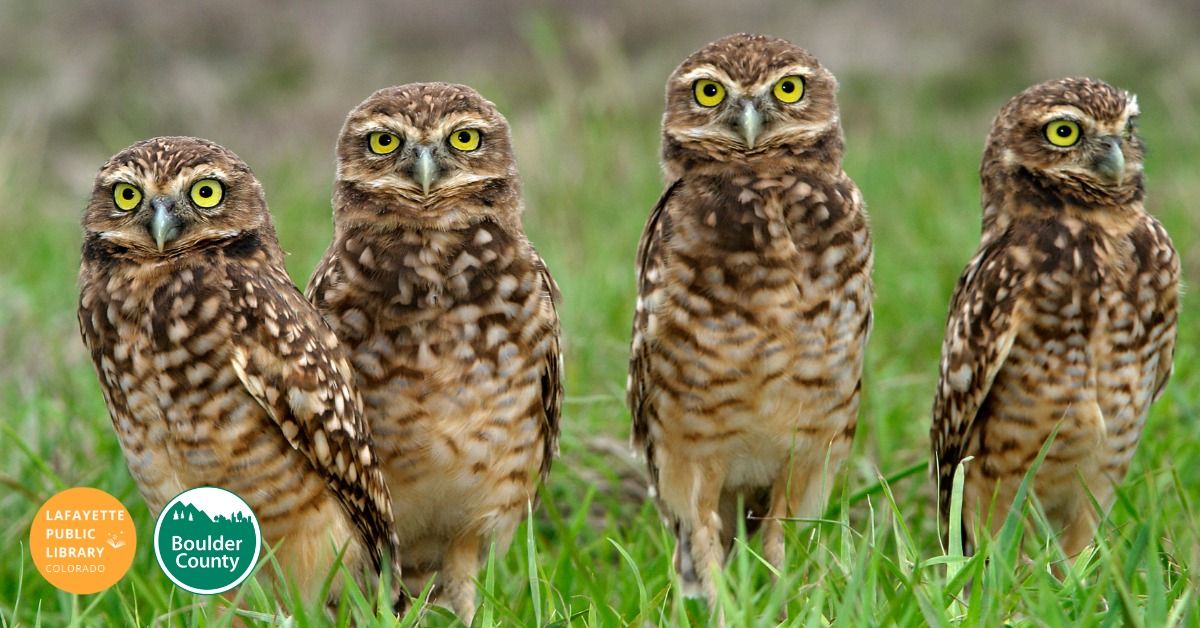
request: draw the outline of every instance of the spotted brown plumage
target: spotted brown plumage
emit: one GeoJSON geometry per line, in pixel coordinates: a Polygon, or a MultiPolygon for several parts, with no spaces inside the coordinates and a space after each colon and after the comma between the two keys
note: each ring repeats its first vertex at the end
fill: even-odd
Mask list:
{"type": "Polygon", "coordinates": [[[542,260],[522,232],[520,186],[506,122],[494,106],[469,87],[430,82],[378,90],[349,114],[338,143],[338,173],[333,197],[335,237],[306,292],[348,348],[394,501],[406,583],[415,596],[439,573],[434,597],[444,599],[468,625],[475,609],[475,576],[492,540],[502,554],[536,494],[538,479],[545,480],[557,447],[562,386],[557,312],[558,290],[542,260]]]}
{"type": "Polygon", "coordinates": [[[674,561],[686,592],[716,599],[712,571],[722,564],[737,526],[736,507],[740,496],[748,513],[748,530],[763,525],[765,555],[776,567],[784,568],[783,518],[820,516],[827,500],[832,479],[848,454],[857,421],[863,353],[870,326],[872,249],[862,196],[841,167],[842,135],[835,97],[837,81],[814,57],[784,40],[736,34],[706,46],[685,60],[668,79],[662,155],[669,185],[650,216],[640,242],[637,261],[638,300],[634,322],[628,390],[635,444],[644,449],[659,507],[678,537],[674,561]],[[717,105],[708,105],[714,94],[725,94],[717,105]]]}
{"type": "Polygon", "coordinates": [[[997,530],[1004,520],[1019,485],[1044,443],[1057,431],[1032,485],[1068,556],[1075,556],[1092,540],[1100,514],[1094,511],[1091,495],[1106,513],[1134,455],[1151,403],[1160,395],[1171,371],[1178,306],[1179,261],[1165,229],[1144,210],[1143,144],[1134,127],[1139,111],[1135,96],[1094,79],[1063,79],[1032,86],[1005,104],[993,123],[981,165],[983,222],[981,246],[962,274],[950,303],[931,432],[942,524],[947,522],[952,477],[958,464],[967,456],[962,531],[969,552],[977,533],[997,530]]]}
{"type": "MultiPolygon", "coordinates": [[[[129,468],[153,515],[182,490],[205,485],[227,488],[245,499],[258,516],[266,543],[276,547],[279,564],[308,599],[316,595],[335,564],[335,553],[346,548],[342,563],[373,589],[383,565],[399,566],[390,500],[372,445],[349,364],[334,334],[288,278],[260,185],[243,161],[223,147],[197,138],[163,137],[139,142],[111,158],[99,172],[83,219],[84,237],[80,275],[79,323],[129,468]],[[117,206],[118,194],[123,202],[139,201],[127,210],[117,206]],[[204,190],[196,186],[214,180],[220,185],[204,190]]],[[[336,579],[331,601],[342,587],[336,579]]]]}

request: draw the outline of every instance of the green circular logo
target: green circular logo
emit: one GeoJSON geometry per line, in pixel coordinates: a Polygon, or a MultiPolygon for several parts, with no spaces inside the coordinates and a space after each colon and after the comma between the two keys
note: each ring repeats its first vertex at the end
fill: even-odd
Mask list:
{"type": "Polygon", "coordinates": [[[248,577],[257,563],[261,547],[261,533],[258,522],[249,505],[237,495],[224,489],[213,487],[200,487],[185,491],[171,500],[158,516],[154,533],[154,548],[158,564],[171,581],[185,590],[199,594],[218,594],[234,588],[248,577]]]}

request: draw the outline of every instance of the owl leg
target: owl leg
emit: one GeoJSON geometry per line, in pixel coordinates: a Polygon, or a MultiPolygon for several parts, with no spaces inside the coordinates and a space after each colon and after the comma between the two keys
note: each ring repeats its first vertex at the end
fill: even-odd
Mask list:
{"type": "Polygon", "coordinates": [[[471,625],[476,609],[476,590],[475,579],[479,573],[480,555],[483,539],[477,532],[467,532],[460,535],[450,543],[445,557],[441,574],[441,580],[443,587],[442,597],[466,625],[471,625]]]}
{"type": "Polygon", "coordinates": [[[816,519],[822,515],[828,503],[836,475],[848,456],[854,428],[853,416],[847,422],[851,427],[833,433],[806,437],[797,436],[792,453],[772,485],[770,507],[763,527],[764,549],[765,558],[781,572],[785,564],[783,524],[785,519],[816,519]]]}
{"type": "MultiPolygon", "coordinates": [[[[724,563],[724,553],[720,537],[722,523],[715,509],[711,509],[701,512],[699,521],[695,522],[687,532],[687,545],[693,566],[692,577],[698,576],[698,580],[683,583],[685,594],[691,589],[693,593],[701,592],[708,601],[711,607],[715,607],[717,602],[717,579],[724,563]]],[[[684,551],[682,545],[677,551],[684,551]]]]}
{"type": "Polygon", "coordinates": [[[702,593],[714,608],[717,598],[716,575],[722,568],[724,560],[724,549],[721,536],[722,522],[719,512],[720,495],[725,476],[725,466],[723,462],[708,460],[702,462],[674,456],[660,456],[659,485],[660,497],[676,523],[676,535],[675,564],[681,580],[681,589],[687,597],[697,597],[702,593]]]}
{"type": "Polygon", "coordinates": [[[1094,538],[1098,523],[1098,519],[1089,504],[1079,509],[1076,518],[1065,527],[1060,538],[1060,543],[1069,563],[1077,557],[1090,545],[1094,538]]]}
{"type": "MultiPolygon", "coordinates": [[[[1061,528],[1059,540],[1068,561],[1072,561],[1078,556],[1092,543],[1102,515],[1095,510],[1084,486],[1080,485],[1069,504],[1054,513],[1046,512],[1051,521],[1057,521],[1061,528]]],[[[1101,487],[1089,487],[1098,500],[1103,500],[1106,495],[1096,493],[1101,487]]]]}
{"type": "Polygon", "coordinates": [[[430,588],[428,601],[434,602],[441,593],[440,581],[438,577],[450,542],[440,530],[421,535],[406,531],[400,552],[402,581],[407,592],[414,600],[419,599],[430,588]]]}
{"type": "Polygon", "coordinates": [[[982,454],[977,454],[976,459],[967,468],[963,496],[962,525],[964,536],[973,539],[971,551],[964,545],[964,554],[974,554],[975,539],[982,535],[995,537],[1000,531],[1008,513],[1012,509],[1019,478],[1016,483],[1001,479],[989,458],[982,454]]]}
{"type": "Polygon", "coordinates": [[[793,461],[783,469],[772,486],[769,510],[763,523],[764,558],[781,574],[785,569],[785,549],[784,520],[791,518],[815,518],[821,515],[832,487],[833,470],[824,468],[824,460],[820,460],[819,466],[798,461],[793,461]]]}
{"type": "Polygon", "coordinates": [[[1079,484],[1074,511],[1065,522],[1061,536],[1061,545],[1068,559],[1075,559],[1093,542],[1100,523],[1111,507],[1115,497],[1116,482],[1124,477],[1125,469],[1117,469],[1115,474],[1097,464],[1093,468],[1082,472],[1084,483],[1079,484]],[[1098,512],[1091,501],[1093,497],[1100,508],[1098,512]]]}
{"type": "MultiPolygon", "coordinates": [[[[789,511],[787,490],[780,485],[786,486],[787,481],[776,481],[772,489],[770,510],[766,513],[762,528],[764,558],[781,574],[785,564],[785,543],[782,517],[786,517],[789,511]]],[[[778,578],[773,576],[773,580],[778,578]]]]}
{"type": "MultiPolygon", "coordinates": [[[[426,565],[416,566],[407,563],[402,569],[402,576],[404,587],[414,599],[418,598],[424,591],[430,580],[435,578],[436,574],[436,567],[429,569],[426,565]]],[[[432,594],[436,597],[436,591],[432,594]]]]}
{"type": "MultiPolygon", "coordinates": [[[[1053,575],[1060,580],[1065,579],[1073,561],[1093,540],[1098,521],[1098,518],[1084,492],[1081,485],[1075,492],[1055,501],[1046,500],[1041,502],[1047,519],[1058,532],[1057,539],[1062,550],[1066,557],[1065,561],[1054,561],[1050,564],[1053,575]]],[[[1031,520],[1027,529],[1029,538],[1036,538],[1033,533],[1037,527],[1031,520]]],[[[1033,558],[1023,552],[1026,562],[1032,562],[1033,558]]]]}
{"type": "Polygon", "coordinates": [[[283,518],[268,518],[264,516],[260,521],[263,529],[264,543],[276,548],[273,559],[278,565],[278,575],[274,565],[266,565],[259,571],[270,578],[278,599],[285,599],[288,587],[294,587],[306,604],[314,602],[340,555],[341,563],[347,573],[334,573],[325,603],[333,608],[339,604],[346,574],[354,577],[363,590],[373,592],[378,576],[370,569],[366,551],[358,540],[348,517],[337,502],[330,496],[319,501],[316,507],[301,514],[283,518]]]}

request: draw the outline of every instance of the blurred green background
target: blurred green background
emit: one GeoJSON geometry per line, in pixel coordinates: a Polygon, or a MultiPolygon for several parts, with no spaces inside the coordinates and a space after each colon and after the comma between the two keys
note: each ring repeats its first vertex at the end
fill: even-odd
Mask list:
{"type": "MultiPolygon", "coordinates": [[[[255,3],[227,0],[197,3],[0,0],[0,424],[0,620],[30,621],[39,605],[45,617],[120,617],[117,609],[141,601],[149,618],[172,604],[148,554],[138,554],[142,589],[79,599],[53,591],[30,567],[24,543],[37,505],[61,486],[93,485],[113,492],[133,508],[141,530],[152,524],[125,469],[75,321],[80,216],[95,172],[109,156],[139,139],[156,135],[198,135],[226,145],[249,163],[263,182],[293,277],[302,285],[331,237],[330,210],[334,142],[345,114],[378,87],[437,79],[471,84],[500,107],[511,123],[526,196],[525,226],[562,287],[567,381],[563,453],[548,486],[550,522],[539,514],[540,574],[567,615],[577,594],[601,621],[630,621],[647,608],[621,579],[622,562],[606,539],[625,545],[645,570],[652,600],[665,600],[670,544],[627,473],[636,467],[597,436],[625,441],[629,422],[623,399],[636,241],[663,185],[657,159],[664,79],[688,53],[721,35],[748,30],[784,37],[815,53],[838,77],[847,148],[845,168],[861,187],[871,213],[876,249],[877,319],[869,351],[865,405],[845,485],[851,492],[926,460],[928,419],[946,306],[954,281],[978,242],[978,161],[992,116],[1008,98],[1034,82],[1071,74],[1099,77],[1139,95],[1147,145],[1148,209],[1164,221],[1182,254],[1188,284],[1200,278],[1200,6],[1195,0],[958,2],[865,0],[850,2],[641,2],[319,2],[255,3]],[[583,533],[561,522],[586,509],[583,533]]],[[[1148,524],[1184,568],[1199,556],[1193,504],[1200,499],[1200,470],[1182,463],[1200,453],[1195,424],[1200,378],[1194,365],[1200,330],[1186,298],[1175,379],[1153,413],[1114,526],[1148,524]],[[1135,513],[1153,511],[1163,516],[1149,524],[1135,513]],[[1176,483],[1187,490],[1152,498],[1176,483]]],[[[923,471],[891,486],[919,552],[938,552],[923,471]]],[[[1195,603],[1195,583],[1186,576],[1171,601],[1195,603]]],[[[831,575],[830,566],[809,556],[798,573],[831,575]]],[[[525,559],[509,557],[500,573],[525,574],[525,559]]],[[[531,617],[527,602],[513,602],[512,618],[531,617]]],[[[1056,605],[1084,615],[1092,605],[1056,605]]],[[[1130,555],[1131,571],[1151,558],[1130,555]]],[[[828,593],[842,605],[851,592],[828,593]]],[[[847,617],[830,605],[823,617],[847,617]]]]}

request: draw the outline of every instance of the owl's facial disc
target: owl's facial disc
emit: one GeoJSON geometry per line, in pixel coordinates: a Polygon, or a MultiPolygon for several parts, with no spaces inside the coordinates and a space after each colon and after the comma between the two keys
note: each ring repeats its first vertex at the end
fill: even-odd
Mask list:
{"type": "Polygon", "coordinates": [[[415,83],[381,89],[366,99],[347,116],[337,146],[338,161],[333,203],[336,222],[341,225],[368,225],[374,228],[416,227],[441,229],[469,223],[485,216],[519,220],[520,204],[519,185],[507,122],[492,104],[468,86],[439,83],[415,83]]]}
{"type": "Polygon", "coordinates": [[[1057,171],[1069,177],[1091,180],[1104,185],[1119,186],[1124,182],[1127,174],[1127,160],[1125,140],[1132,139],[1133,123],[1128,116],[1113,120],[1096,120],[1073,107],[1066,107],[1053,112],[1041,122],[1040,129],[1044,150],[1048,150],[1057,163],[1048,167],[1049,171],[1057,171]]]}
{"type": "Polygon", "coordinates": [[[209,238],[221,239],[234,234],[236,230],[219,228],[225,221],[221,207],[226,195],[225,174],[206,167],[195,168],[180,176],[165,180],[157,180],[134,168],[119,169],[101,186],[110,190],[108,201],[112,205],[108,218],[114,221],[114,228],[101,231],[103,237],[123,244],[161,253],[190,246],[209,238]],[[207,229],[196,230],[191,227],[203,222],[207,229]]]}
{"type": "Polygon", "coordinates": [[[261,187],[247,165],[228,149],[201,138],[171,136],[151,138],[137,143],[113,156],[97,174],[93,184],[92,195],[84,214],[84,228],[87,236],[120,248],[126,255],[146,261],[183,256],[231,240],[246,232],[271,227],[261,187]]]}
{"type": "Polygon", "coordinates": [[[668,124],[683,130],[677,134],[681,140],[708,142],[740,152],[757,153],[804,135],[822,132],[829,126],[826,120],[812,125],[804,120],[808,106],[805,91],[807,79],[816,71],[807,65],[795,64],[779,67],[755,77],[737,80],[724,68],[711,64],[706,64],[678,76],[675,81],[678,96],[688,95],[687,108],[668,114],[680,122],[668,124]]]}
{"type": "Polygon", "coordinates": [[[484,135],[489,129],[486,122],[475,115],[450,116],[431,128],[421,128],[400,115],[371,115],[362,122],[351,126],[351,134],[357,136],[365,149],[362,154],[370,170],[360,173],[345,168],[340,176],[346,179],[359,181],[378,191],[390,192],[420,204],[427,204],[466,186],[472,186],[490,175],[480,167],[480,157],[486,162],[489,149],[484,135]]]}

